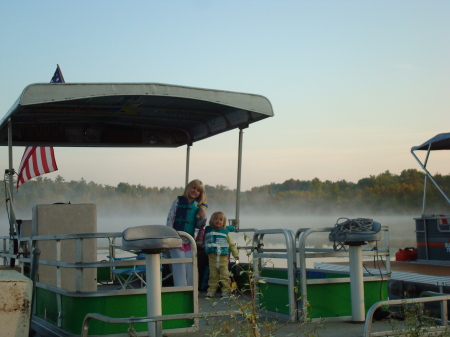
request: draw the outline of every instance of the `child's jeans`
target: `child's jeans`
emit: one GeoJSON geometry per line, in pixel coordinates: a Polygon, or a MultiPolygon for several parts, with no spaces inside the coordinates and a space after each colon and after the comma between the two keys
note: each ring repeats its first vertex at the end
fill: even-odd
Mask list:
{"type": "Polygon", "coordinates": [[[209,287],[207,291],[210,292],[215,293],[219,286],[219,280],[221,281],[222,289],[222,293],[226,292],[229,293],[231,289],[231,284],[230,280],[228,267],[229,259],[228,255],[221,255],[220,257],[219,268],[217,268],[217,255],[213,253],[208,255],[209,263],[210,274],[208,283],[209,287]]]}

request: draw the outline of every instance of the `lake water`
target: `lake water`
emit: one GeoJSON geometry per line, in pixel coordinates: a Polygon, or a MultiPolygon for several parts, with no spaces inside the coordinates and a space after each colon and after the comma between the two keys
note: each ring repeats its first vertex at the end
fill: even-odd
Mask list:
{"type": "MultiPolygon", "coordinates": [[[[240,229],[254,228],[261,229],[286,229],[291,230],[295,233],[299,229],[333,227],[339,218],[344,216],[330,214],[307,216],[298,216],[274,214],[252,214],[241,212],[240,221],[240,229]]],[[[389,226],[391,259],[395,259],[395,253],[399,248],[416,247],[416,239],[414,218],[420,215],[384,215],[372,217],[374,221],[378,221],[384,226],[389,226]]],[[[97,221],[98,232],[121,232],[129,227],[145,225],[164,225],[166,220],[166,213],[149,211],[150,215],[141,215],[133,213],[127,214],[116,214],[108,216],[99,215],[97,221]]],[[[318,248],[331,248],[331,244],[328,239],[328,232],[308,236],[307,246],[318,248]]],[[[266,248],[278,247],[282,248],[286,247],[284,236],[280,234],[265,236],[264,243],[266,248]]],[[[248,238],[245,241],[243,233],[236,233],[232,236],[239,246],[248,246],[253,235],[251,232],[246,234],[248,238]]],[[[308,259],[306,267],[311,268],[314,262],[329,262],[336,261],[336,258],[322,258],[318,259],[308,259]]],[[[0,228],[0,235],[8,235],[7,219],[4,219],[2,228],[0,228]]],[[[99,260],[107,259],[108,250],[101,250],[99,254],[99,260]]],[[[287,261],[273,260],[274,266],[283,267],[287,261]]],[[[129,256],[133,254],[117,250],[117,257],[129,256]]],[[[362,215],[343,215],[351,219],[368,216],[362,215]]],[[[108,247],[108,241],[102,242],[98,241],[99,247],[108,247]]],[[[241,252],[241,262],[247,262],[245,254],[241,252]]],[[[234,211],[224,211],[228,214],[234,214],[234,211]]],[[[363,249],[370,249],[366,245],[363,249]]]]}
{"type": "MultiPolygon", "coordinates": [[[[333,227],[338,219],[341,215],[304,216],[276,215],[246,214],[241,214],[240,219],[240,228],[274,229],[278,228],[289,229],[295,232],[301,228],[312,228],[333,227]]],[[[375,221],[379,222],[384,226],[389,226],[390,240],[390,246],[394,248],[400,248],[416,246],[415,225],[414,218],[419,215],[403,215],[399,216],[385,215],[380,216],[370,217],[375,221]]],[[[166,214],[157,214],[150,216],[144,216],[130,215],[123,217],[119,216],[103,217],[98,217],[98,232],[109,231],[122,231],[129,227],[144,225],[165,224],[166,214]]],[[[347,215],[345,216],[352,219],[367,216],[361,215],[347,215]]],[[[226,214],[233,214],[229,212],[226,214]]]]}
{"type": "MultiPolygon", "coordinates": [[[[242,214],[240,218],[240,228],[277,229],[286,229],[291,230],[295,233],[299,228],[316,228],[333,227],[337,221],[341,216],[337,215],[305,216],[242,214]]],[[[399,248],[412,247],[416,247],[416,243],[414,215],[395,216],[389,215],[373,217],[373,220],[379,222],[384,226],[389,226],[389,243],[391,254],[391,259],[395,259],[395,253],[399,248]]],[[[160,215],[144,216],[130,215],[126,217],[99,217],[98,222],[98,231],[115,231],[119,232],[129,227],[144,225],[165,224],[165,214],[159,214],[160,215]]],[[[307,246],[318,248],[331,248],[332,243],[328,240],[328,236],[329,232],[314,234],[308,237],[307,246]]],[[[265,236],[264,243],[266,248],[283,248],[286,246],[284,237],[281,233],[275,235],[265,236]]],[[[239,246],[246,246],[249,244],[253,234],[250,232],[246,241],[243,233],[236,233],[232,236],[239,246]]],[[[319,259],[308,259],[307,264],[308,269],[313,267],[314,262],[330,262],[338,260],[340,258],[321,258],[319,259]]],[[[285,267],[286,261],[276,260],[272,260],[275,267],[285,267]]],[[[117,251],[122,256],[128,256],[130,253],[117,251]]],[[[246,256],[241,256],[241,262],[248,262],[246,256]]],[[[353,216],[349,215],[348,218],[352,219],[365,216],[353,216]]],[[[366,246],[363,249],[372,249],[366,246]]],[[[226,214],[233,214],[229,212],[226,214]]]]}
{"type": "MultiPolygon", "coordinates": [[[[274,214],[252,214],[241,212],[240,221],[240,228],[277,229],[283,228],[291,230],[295,233],[299,228],[314,228],[333,227],[338,219],[343,216],[330,214],[309,216],[298,216],[274,214]]],[[[389,226],[390,240],[389,245],[394,256],[398,248],[412,247],[416,247],[415,225],[414,218],[419,215],[400,215],[396,216],[388,215],[382,215],[371,218],[385,226],[389,226]]],[[[97,221],[98,232],[120,232],[129,227],[145,225],[164,225],[166,220],[166,213],[149,211],[150,215],[139,215],[134,213],[106,216],[99,215],[97,221]]],[[[265,244],[271,246],[283,246],[285,241],[283,235],[274,235],[269,237],[265,238],[265,244]]],[[[312,239],[308,243],[317,247],[323,247],[330,244],[327,233],[323,233],[322,236],[312,239]]],[[[241,246],[245,245],[244,234],[234,234],[235,241],[241,246]]],[[[0,228],[0,235],[8,235],[8,226],[5,225],[0,228]]],[[[352,219],[360,217],[368,217],[364,215],[344,215],[352,219]]],[[[226,214],[234,214],[233,211],[226,211],[226,214]]],[[[247,237],[251,238],[253,234],[249,233],[247,237]]],[[[8,224],[5,218],[4,224],[8,224]]]]}
{"type": "MultiPolygon", "coordinates": [[[[240,228],[248,228],[269,229],[282,228],[291,230],[295,232],[300,228],[310,228],[333,227],[339,217],[347,217],[352,219],[360,217],[369,217],[363,214],[353,215],[337,215],[333,214],[297,216],[273,214],[252,214],[241,212],[240,219],[240,228]]],[[[127,214],[115,214],[108,216],[98,214],[97,224],[98,232],[120,232],[129,227],[145,225],[165,224],[167,214],[165,209],[164,212],[156,212],[148,210],[149,215],[131,213],[127,214]]],[[[418,217],[420,213],[408,215],[385,215],[370,217],[385,226],[389,226],[390,238],[390,246],[397,248],[416,246],[415,227],[414,217],[418,217]]],[[[9,229],[9,224],[5,214],[1,220],[0,235],[8,235],[9,229]]],[[[230,218],[234,217],[234,211],[229,211],[225,210],[225,212],[230,218]]]]}

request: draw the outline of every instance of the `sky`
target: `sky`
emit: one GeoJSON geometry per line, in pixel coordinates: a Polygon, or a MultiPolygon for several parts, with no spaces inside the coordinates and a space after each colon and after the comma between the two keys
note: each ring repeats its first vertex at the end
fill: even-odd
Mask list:
{"type": "MultiPolygon", "coordinates": [[[[12,1],[0,0],[0,117],[5,114],[28,84],[49,82],[59,63],[66,82],[153,82],[258,94],[269,98],[274,110],[274,117],[254,124],[244,130],[243,145],[242,190],[271,183],[281,183],[288,179],[311,180],[352,181],[389,171],[395,175],[409,168],[421,169],[410,153],[411,147],[421,144],[439,133],[448,132],[450,101],[450,1],[417,0],[341,1],[308,0],[298,1],[279,0],[217,1],[206,0],[136,1],[97,0],[61,1],[12,1]]],[[[161,187],[184,186],[186,147],[174,149],[84,149],[54,148],[59,171],[45,175],[52,179],[59,174],[67,180],[84,180],[114,186],[121,182],[161,187]]],[[[190,179],[199,178],[207,185],[237,188],[238,130],[193,144],[191,151],[190,179]]],[[[432,154],[429,167],[433,173],[449,174],[448,158],[444,153],[432,154]]],[[[14,152],[14,168],[18,170],[23,148],[18,146],[14,152]]],[[[0,162],[7,169],[7,148],[0,147],[0,162]]]]}

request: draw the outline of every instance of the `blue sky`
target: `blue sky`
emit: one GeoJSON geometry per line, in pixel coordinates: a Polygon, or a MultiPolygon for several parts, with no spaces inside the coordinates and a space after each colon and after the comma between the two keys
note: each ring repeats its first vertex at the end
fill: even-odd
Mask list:
{"type": "MultiPolygon", "coordinates": [[[[67,82],[155,82],[252,93],[266,96],[273,105],[275,117],[250,126],[244,133],[243,189],[293,178],[303,180],[313,179],[354,181],[389,170],[397,175],[404,169],[419,168],[409,150],[439,133],[448,132],[450,99],[450,1],[321,1],[192,1],[188,0],[156,1],[4,1],[0,3],[0,115],[5,114],[27,84],[39,82],[49,82],[58,63],[67,82]]],[[[55,148],[59,171],[46,175],[51,178],[59,174],[68,180],[78,179],[113,185],[122,182],[152,186],[179,186],[184,185],[185,147],[173,150],[113,149],[77,149],[55,148]]],[[[206,184],[236,187],[238,131],[194,144],[191,153],[191,178],[201,178],[206,184]]],[[[449,175],[448,161],[443,153],[431,158],[430,170],[449,175]]],[[[14,165],[17,171],[24,148],[17,148],[14,153],[14,165]]],[[[0,154],[5,169],[7,165],[6,148],[1,147],[0,154]]]]}

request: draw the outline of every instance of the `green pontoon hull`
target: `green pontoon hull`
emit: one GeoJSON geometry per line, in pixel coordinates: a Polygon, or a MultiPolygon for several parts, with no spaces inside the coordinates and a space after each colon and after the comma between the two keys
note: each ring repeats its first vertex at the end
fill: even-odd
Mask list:
{"type": "MultiPolygon", "coordinates": [[[[323,270],[319,271],[311,269],[307,271],[307,276],[308,282],[314,281],[324,281],[320,283],[307,285],[308,303],[308,313],[310,318],[327,318],[351,316],[352,314],[350,284],[349,279],[349,274],[323,270]],[[333,279],[333,283],[326,283],[329,279],[333,279]]],[[[260,291],[261,295],[260,300],[261,304],[267,311],[277,313],[284,315],[290,315],[288,305],[288,290],[286,285],[269,283],[260,286],[260,291]]],[[[371,278],[364,281],[364,294],[365,312],[376,302],[388,299],[388,281],[367,276],[366,278],[371,278]]],[[[287,272],[283,269],[267,269],[262,272],[262,277],[267,277],[281,279],[287,279],[287,272]]],[[[298,297],[302,296],[301,291],[301,287],[297,287],[298,297]]],[[[297,310],[303,310],[298,307],[297,310]]]]}
{"type": "MultiPolygon", "coordinates": [[[[50,290],[38,288],[36,293],[37,297],[36,302],[36,316],[61,329],[71,334],[80,335],[83,322],[86,315],[93,312],[114,318],[129,317],[143,317],[147,316],[146,309],[146,293],[127,295],[128,294],[114,295],[89,296],[89,294],[82,296],[74,294],[61,295],[50,290]],[[60,324],[58,324],[58,297],[60,297],[62,313],[60,320],[60,324]]],[[[193,301],[192,292],[178,292],[174,293],[162,293],[162,311],[163,315],[179,314],[193,313],[193,301]]],[[[89,335],[106,335],[111,334],[126,333],[130,326],[125,324],[111,324],[93,320],[89,327],[89,335]]],[[[190,327],[194,324],[193,320],[181,320],[167,321],[163,322],[163,329],[173,329],[190,327]]],[[[132,327],[137,331],[147,331],[147,324],[143,323],[138,323],[132,327]]]]}

